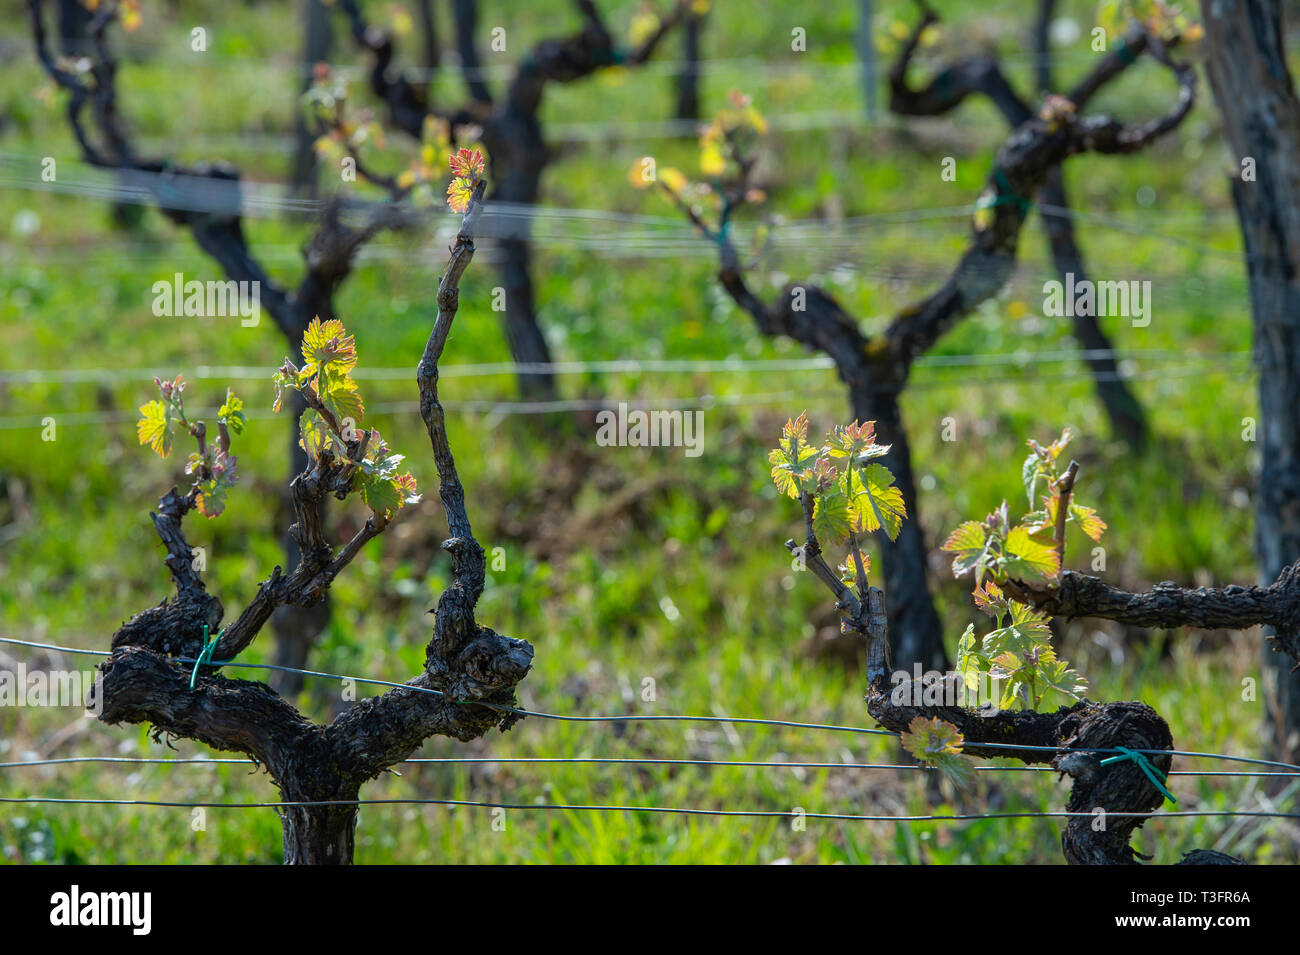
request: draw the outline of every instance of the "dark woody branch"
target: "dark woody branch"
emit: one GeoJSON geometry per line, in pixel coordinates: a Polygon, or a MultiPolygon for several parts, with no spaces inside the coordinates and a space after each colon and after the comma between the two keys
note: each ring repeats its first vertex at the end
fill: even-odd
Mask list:
{"type": "MultiPolygon", "coordinates": [[[[668,192],[696,227],[719,248],[719,282],[741,309],[751,316],[762,335],[787,337],[830,357],[849,392],[852,415],[859,421],[875,421],[882,441],[893,448],[882,462],[893,471],[910,515],[918,512],[908,441],[899,400],[915,359],[932,347],[940,337],[1003,287],[1014,269],[1019,238],[1033,197],[1070,156],[1086,151],[1115,152],[1142,146],[1180,123],[1190,106],[1194,80],[1192,72],[1166,63],[1180,79],[1179,99],[1166,115],[1143,126],[1131,127],[1106,117],[1077,119],[1068,101],[1050,97],[1045,110],[1016,127],[999,150],[982,199],[983,216],[973,224],[970,244],[947,281],[931,295],[899,313],[883,333],[868,337],[832,296],[815,285],[791,282],[773,301],[764,300],[750,286],[727,224],[736,210],[745,204],[754,167],[751,157],[731,154],[741,171],[734,181],[724,184],[719,228],[704,222],[683,198],[668,192]]],[[[916,520],[906,523],[897,541],[880,540],[885,582],[893,598],[889,624],[900,660],[925,661],[927,666],[942,666],[941,624],[929,593],[926,547],[916,520]]],[[[1119,73],[1108,59],[1095,68],[1091,89],[1119,73]]]]}
{"type": "MultiPolygon", "coordinates": [[[[69,68],[51,52],[45,22],[50,0],[27,0],[37,59],[57,85],[68,93],[68,120],[86,163],[115,172],[123,188],[155,206],[171,222],[188,230],[198,245],[231,281],[250,283],[257,288],[259,305],[268,313],[298,358],[303,334],[313,318],[337,318],[333,298],[351,272],[358,250],[382,230],[403,228],[410,221],[407,208],[391,202],[359,210],[333,197],[324,203],[310,239],[303,248],[304,268],[295,286],[286,287],[276,280],[250,247],[242,223],[244,198],[238,171],[227,163],[215,162],[181,166],[164,159],[137,156],[117,106],[116,85],[117,61],[105,34],[120,10],[115,0],[106,0],[90,20],[85,75],[69,68]]],[[[301,667],[311,643],[328,618],[328,603],[318,601],[311,612],[287,611],[275,614],[278,661],[301,667]]],[[[290,478],[307,468],[307,459],[297,444],[297,421],[291,422],[290,478]]],[[[295,566],[299,558],[293,538],[285,538],[286,564],[295,566]]],[[[292,404],[295,420],[304,407],[295,395],[292,404]]],[[[259,628],[263,622],[258,603],[253,619],[259,628]]],[[[286,687],[297,685],[295,677],[284,677],[286,687]]]]}
{"type": "Polygon", "coordinates": [[[1258,625],[1274,627],[1277,647],[1300,662],[1300,562],[1284,569],[1275,582],[1267,586],[1230,586],[1222,588],[1183,588],[1170,583],[1159,583],[1148,592],[1134,593],[1121,590],[1093,576],[1065,571],[1056,587],[1010,581],[1007,591],[1055,617],[1098,617],[1137,627],[1157,628],[1242,629],[1258,625]]]}
{"type": "Polygon", "coordinates": [[[995,104],[1009,124],[1014,128],[1032,116],[1031,106],[1012,88],[995,56],[983,54],[962,59],[945,68],[934,76],[926,86],[915,90],[907,84],[907,72],[925,29],[939,21],[939,16],[922,0],[918,3],[922,16],[905,41],[901,53],[889,72],[891,111],[900,115],[917,116],[934,116],[947,113],[973,94],[984,94],[995,104]]]}
{"type": "MultiPolygon", "coordinates": [[[[684,203],[679,203],[695,225],[719,246],[721,283],[735,301],[754,318],[763,334],[783,334],[831,356],[846,383],[871,373],[902,382],[916,357],[928,350],[951,326],[1001,289],[1014,267],[1019,235],[1033,197],[1050,173],[1072,156],[1084,152],[1118,153],[1138,150],[1181,124],[1194,102],[1195,75],[1193,69],[1165,61],[1179,81],[1179,95],[1167,114],[1136,127],[1105,116],[1076,119],[1067,101],[1050,101],[1043,115],[1031,116],[1014,131],[999,150],[986,183],[986,206],[993,218],[987,228],[974,228],[970,245],[944,287],[894,318],[878,348],[858,331],[856,324],[829,295],[815,287],[791,283],[773,304],[765,303],[747,286],[737,251],[727,234],[711,230],[684,203]],[[886,361],[871,361],[869,355],[884,357],[886,361]]],[[[727,185],[727,216],[749,187],[746,175],[741,182],[727,185]]],[[[1119,73],[1106,60],[1093,72],[1099,79],[1084,82],[1095,86],[1119,73]]]]}
{"type": "Polygon", "coordinates": [[[453,14],[456,26],[457,47],[460,58],[462,75],[471,100],[480,103],[490,105],[493,101],[493,96],[482,75],[482,67],[476,42],[477,26],[477,0],[452,0],[453,14]]]}

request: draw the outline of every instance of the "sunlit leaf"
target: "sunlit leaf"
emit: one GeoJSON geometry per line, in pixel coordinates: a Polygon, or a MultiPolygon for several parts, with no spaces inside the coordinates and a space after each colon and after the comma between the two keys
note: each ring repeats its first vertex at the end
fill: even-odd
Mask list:
{"type": "Polygon", "coordinates": [[[882,529],[891,540],[897,539],[906,511],[901,489],[893,485],[893,474],[881,464],[872,464],[860,470],[850,470],[850,507],[855,530],[874,531],[882,529]]]}
{"type": "Polygon", "coordinates": [[[974,778],[974,766],[972,761],[961,753],[964,739],[955,726],[940,719],[917,716],[900,736],[904,748],[924,764],[940,770],[959,788],[967,786],[974,778]]]}
{"type": "Polygon", "coordinates": [[[340,377],[330,376],[326,388],[319,393],[322,402],[334,415],[341,425],[347,419],[351,419],[354,425],[361,420],[364,414],[364,404],[357,385],[350,377],[340,377]]]}
{"type": "Polygon", "coordinates": [[[814,506],[813,531],[819,540],[835,544],[843,542],[848,536],[850,529],[850,517],[848,500],[840,488],[835,486],[818,495],[814,506]]]}
{"type": "Polygon", "coordinates": [[[1050,580],[1056,577],[1060,569],[1059,559],[1053,547],[1033,539],[1028,529],[1022,526],[1017,526],[1008,533],[1004,546],[1004,570],[1008,576],[1024,576],[1031,573],[1036,574],[1050,580]]]}
{"type": "Polygon", "coordinates": [[[1095,542],[1099,542],[1107,526],[1106,522],[1100,518],[1094,509],[1080,504],[1071,503],[1068,510],[1070,515],[1084,533],[1095,542]]]}
{"type": "Polygon", "coordinates": [[[302,351],[305,362],[302,371],[303,377],[326,371],[331,374],[340,375],[350,372],[356,366],[357,356],[354,338],[347,334],[341,322],[334,319],[321,322],[319,318],[314,318],[304,333],[302,345],[302,351]]]}
{"type": "Polygon", "coordinates": [[[474,192],[474,185],[470,180],[462,178],[454,178],[447,187],[447,197],[448,205],[452,212],[462,214],[467,211],[474,192]]]}
{"type": "Polygon", "coordinates": [[[477,149],[460,148],[455,154],[449,157],[449,164],[454,176],[468,180],[472,180],[483,176],[485,169],[485,160],[483,154],[477,149]]]}
{"type": "Polygon", "coordinates": [[[972,596],[976,607],[989,616],[997,619],[1008,612],[1008,601],[1003,592],[996,582],[989,580],[974,589],[972,596]]]}
{"type": "Polygon", "coordinates": [[[219,420],[225,423],[231,434],[241,434],[245,425],[246,417],[242,410],[243,402],[228,388],[225,401],[218,412],[219,420]]]}
{"type": "Polygon", "coordinates": [[[299,444],[310,457],[316,458],[320,456],[322,450],[329,445],[329,434],[328,427],[322,417],[316,410],[309,408],[303,412],[300,421],[300,439],[299,444]]]}
{"type": "Polygon", "coordinates": [[[978,565],[988,552],[989,537],[984,525],[976,521],[967,521],[957,527],[942,545],[941,550],[955,554],[952,565],[953,574],[959,577],[965,575],[978,565]]]}
{"type": "Polygon", "coordinates": [[[137,432],[140,444],[147,445],[161,457],[166,457],[171,450],[173,438],[168,406],[161,401],[155,399],[139,407],[142,417],[137,423],[137,432]]]}
{"type": "MultiPolygon", "coordinates": [[[[851,553],[838,568],[841,581],[848,586],[854,586],[858,584],[857,575],[857,567],[851,553]]],[[[862,562],[864,574],[869,575],[871,568],[870,556],[864,551],[859,550],[858,554],[862,562]]]]}

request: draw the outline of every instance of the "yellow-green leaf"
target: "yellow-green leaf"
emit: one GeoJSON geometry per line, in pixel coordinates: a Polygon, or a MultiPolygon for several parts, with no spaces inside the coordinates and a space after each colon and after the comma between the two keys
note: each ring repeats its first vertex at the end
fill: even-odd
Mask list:
{"type": "Polygon", "coordinates": [[[140,443],[149,445],[159,456],[166,457],[172,447],[172,434],[167,406],[158,400],[153,400],[139,407],[142,417],[137,423],[137,432],[140,443]]]}
{"type": "Polygon", "coordinates": [[[1010,576],[1019,576],[1032,572],[1048,579],[1054,579],[1060,570],[1059,558],[1053,548],[1032,538],[1027,528],[1018,525],[1008,533],[1004,548],[1004,554],[1007,558],[1004,571],[1010,576]]]}
{"type": "Polygon", "coordinates": [[[851,498],[850,506],[855,530],[870,532],[883,529],[891,540],[897,539],[906,511],[901,490],[893,484],[893,474],[881,464],[872,464],[863,469],[850,472],[849,483],[851,498]]]}
{"type": "Polygon", "coordinates": [[[1081,505],[1072,503],[1069,507],[1069,514],[1079,526],[1082,531],[1095,542],[1099,542],[1107,526],[1106,522],[1099,517],[1095,509],[1081,505]]]}
{"type": "Polygon", "coordinates": [[[332,374],[343,375],[355,367],[357,360],[354,338],[347,334],[341,322],[332,319],[322,323],[318,318],[314,318],[304,334],[302,348],[305,364],[302,370],[303,378],[326,369],[332,374]]]}
{"type": "Polygon", "coordinates": [[[842,491],[837,487],[832,487],[817,496],[814,507],[813,526],[814,533],[819,540],[835,544],[839,544],[847,538],[850,528],[850,517],[848,501],[842,491]]]}
{"type": "Polygon", "coordinates": [[[304,411],[300,419],[300,445],[309,456],[314,458],[319,457],[322,450],[327,446],[329,438],[328,428],[322,416],[314,409],[310,408],[304,411]]]}
{"type": "Polygon", "coordinates": [[[962,754],[963,736],[954,725],[940,719],[917,716],[912,720],[907,731],[900,734],[900,738],[905,748],[921,762],[940,770],[958,787],[964,787],[970,783],[974,775],[974,767],[970,759],[962,754]]]}
{"type": "Polygon", "coordinates": [[[954,575],[960,577],[978,565],[981,559],[985,555],[988,544],[988,536],[984,525],[976,521],[967,521],[957,527],[949,536],[941,547],[943,551],[955,553],[952,565],[954,575]]]}

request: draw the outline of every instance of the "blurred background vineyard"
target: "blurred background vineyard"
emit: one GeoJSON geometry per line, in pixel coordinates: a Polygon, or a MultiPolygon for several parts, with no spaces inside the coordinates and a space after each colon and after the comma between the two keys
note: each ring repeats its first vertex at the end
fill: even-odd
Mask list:
{"type": "MultiPolygon", "coordinates": [[[[846,418],[847,396],[831,369],[772,370],[758,363],[746,370],[563,374],[561,397],[704,402],[704,450],[602,448],[575,413],[520,414],[513,374],[444,375],[443,394],[477,537],[505,555],[478,608],[481,623],[535,644],[536,667],[521,687],[523,706],[556,714],[692,713],[868,726],[860,662],[840,640],[826,591],[793,572],[782,542],[799,532],[797,511],[771,487],[764,458],[785,419],[806,409],[817,433],[846,418]]],[[[236,448],[243,477],[219,520],[190,519],[190,543],[207,549],[209,585],[233,616],[283,554],[269,507],[285,480],[285,422],[270,415],[271,373],[286,345],[270,321],[154,317],[151,285],[173,277],[222,278],[192,240],[150,208],[126,231],[101,197],[40,188],[40,157],[82,176],[61,99],[34,60],[22,3],[6,0],[0,47],[0,635],[102,649],[127,616],[164,598],[169,585],[147,514],[181,471],[137,446],[134,408],[151,397],[153,373],[184,373],[189,405],[211,412],[232,385],[251,415],[236,448]],[[253,368],[239,377],[205,374],[204,366],[253,368]],[[57,419],[57,441],[40,440],[44,417],[57,419]]],[[[1042,282],[1056,278],[1038,221],[1025,230],[1017,276],[997,299],[943,340],[904,396],[927,540],[935,547],[956,523],[1018,496],[1023,442],[1073,428],[1087,496],[1108,522],[1105,577],[1118,585],[1251,583],[1255,453],[1241,431],[1256,411],[1247,292],[1218,119],[1203,85],[1200,103],[1178,132],[1132,158],[1078,157],[1064,167],[1092,277],[1152,281],[1152,323],[1107,322],[1155,434],[1142,457],[1112,439],[1065,320],[1042,316],[1042,282]]],[[[741,87],[773,124],[761,168],[775,244],[754,275],[762,290],[796,277],[822,283],[872,331],[941,282],[966,243],[970,211],[1006,126],[988,103],[973,100],[944,120],[900,120],[887,113],[883,80],[874,124],[863,103],[854,0],[794,5],[715,0],[703,36],[702,114],[741,87]],[[807,30],[807,53],[791,52],[792,28],[807,30]],[[942,157],[956,157],[956,182],[941,179],[942,157]]],[[[715,254],[657,195],[632,189],[626,173],[641,156],[695,173],[696,138],[672,121],[681,38],[672,35],[650,65],[548,90],[542,117],[559,156],[542,183],[547,211],[535,224],[535,278],[542,321],[556,360],[805,358],[799,346],[762,339],[714,282],[715,254]]],[[[500,832],[486,809],[378,805],[361,810],[357,862],[810,862],[1059,863],[1059,819],[907,824],[698,817],[656,814],[510,811],[500,832]]],[[[435,471],[417,413],[413,369],[435,314],[434,292],[451,219],[370,243],[336,301],[366,369],[400,369],[361,381],[373,422],[408,460],[425,494],[334,585],[332,621],[309,665],[323,670],[405,681],[422,666],[432,604],[449,577],[435,471]]],[[[119,98],[144,153],[235,162],[249,181],[284,184],[289,176],[301,30],[294,3],[143,2],[143,25],[123,40],[119,98]],[[208,27],[209,52],[190,53],[191,26],[208,27]]],[[[369,786],[362,796],[884,814],[1060,810],[1067,790],[1051,772],[983,772],[964,794],[922,772],[488,762],[409,765],[369,786]]],[[[1090,678],[1094,700],[1144,699],[1167,718],[1180,749],[1266,756],[1263,695],[1243,701],[1242,679],[1260,677],[1260,633],[1147,632],[1086,620],[1059,627],[1062,654],[1090,678]]],[[[272,810],[210,810],[200,833],[184,808],[0,805],[0,857],[6,862],[279,862],[281,828],[272,810]]],[[[668,723],[590,724],[531,720],[469,745],[436,738],[420,754],[432,757],[649,757],[733,760],[911,762],[890,739],[770,727],[668,723]]],[[[0,770],[0,794],[224,802],[275,800],[268,777],[242,766],[75,765],[0,770]]],[[[173,754],[141,728],[106,727],[73,711],[0,708],[0,761],[80,755],[200,756],[190,741],[173,754]]],[[[921,58],[929,66],[982,46],[996,48],[1020,89],[1032,90],[1032,3],[934,3],[945,19],[921,58]]],[[[1164,862],[1197,845],[1267,863],[1300,859],[1295,821],[1206,818],[1149,822],[1134,844],[1164,862]]],[[[576,27],[567,0],[481,0],[481,53],[497,90],[532,42],[576,27]],[[508,51],[494,54],[482,38],[504,24],[508,51]]],[[[490,291],[500,283],[488,247],[467,273],[447,365],[510,360],[490,291]]],[[[1254,777],[1174,776],[1179,809],[1256,809],[1289,802],[1294,789],[1254,777]]],[[[1134,120],[1165,110],[1174,84],[1156,65],[1140,63],[1092,106],[1134,120]]],[[[1088,70],[1095,3],[1063,1],[1053,31],[1056,76],[1064,87],[1088,70]]],[[[287,214],[245,219],[251,244],[287,283],[300,273],[304,220],[287,214]]],[[[931,563],[949,648],[978,612],[936,548],[931,563]]],[[[874,31],[882,74],[916,15],[912,3],[878,1],[874,31]]],[[[92,659],[0,646],[0,665],[90,667],[92,659]]],[[[340,705],[338,684],[310,679],[298,703],[319,720],[340,705]]],[[[606,22],[626,36],[638,4],[606,0],[606,22]]],[[[434,82],[445,103],[462,99],[461,77],[447,64],[434,82]]],[[[341,22],[335,24],[337,66],[361,65],[341,22]]],[[[359,501],[334,522],[340,539],[365,519],[359,501]]],[[[372,17],[400,23],[398,4],[368,3],[372,17]]],[[[244,656],[269,660],[269,631],[244,656]]],[[[1079,549],[1066,563],[1086,570],[1091,558],[1079,549]]],[[[1176,760],[1175,769],[1233,767],[1176,760]]]]}

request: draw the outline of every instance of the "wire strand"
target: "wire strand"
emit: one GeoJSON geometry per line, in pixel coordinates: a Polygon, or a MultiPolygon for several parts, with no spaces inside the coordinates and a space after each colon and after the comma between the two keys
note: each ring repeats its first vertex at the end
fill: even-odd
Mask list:
{"type": "MultiPolygon", "coordinates": [[[[468,378],[526,374],[576,375],[583,374],[738,374],[835,369],[834,361],[828,355],[808,358],[742,359],[606,359],[539,362],[506,362],[453,363],[440,367],[440,378],[468,378]]],[[[1122,350],[1107,348],[1099,349],[1047,349],[920,356],[913,366],[933,368],[1027,366],[1111,359],[1156,362],[1238,360],[1251,357],[1251,350],[1192,353],[1171,349],[1122,350]]],[[[0,384],[75,383],[111,384],[125,382],[149,382],[155,377],[175,375],[176,369],[95,367],[79,369],[18,369],[0,372],[0,384]]],[[[200,365],[185,373],[191,380],[268,380],[276,369],[271,366],[222,366],[200,365]]],[[[407,366],[381,366],[354,370],[351,374],[356,380],[413,380],[414,372],[407,366]]]]}
{"type": "MultiPolygon", "coordinates": [[[[682,721],[774,726],[897,737],[901,734],[890,731],[863,727],[720,715],[632,714],[580,716],[547,713],[480,701],[452,701],[460,705],[474,705],[522,716],[557,721],[587,723],[610,722],[669,722],[682,721]]],[[[271,670],[342,681],[380,685],[430,694],[446,699],[446,694],[439,690],[375,678],[333,673],[268,664],[258,664],[239,661],[208,661],[213,666],[271,670]]],[[[1217,759],[1300,771],[1300,764],[1231,755],[1167,749],[1129,749],[1144,754],[1217,759]]],[[[1026,752],[1124,753],[1118,748],[1061,747],[1042,745],[972,741],[969,745],[981,748],[1026,752]]],[[[86,655],[111,656],[109,651],[67,647],[0,636],[0,643],[86,655]]],[[[196,658],[176,657],[178,663],[196,663],[196,658]]]]}
{"type": "MultiPolygon", "coordinates": [[[[530,757],[489,756],[485,757],[412,757],[400,764],[558,764],[712,766],[788,769],[853,769],[939,772],[938,769],[920,764],[880,764],[876,763],[767,760],[719,760],[651,757],[530,757]]],[[[4,769],[86,763],[178,765],[206,765],[231,764],[257,766],[252,759],[216,758],[202,756],[180,757],[75,756],[43,759],[0,762],[0,769],[4,769]]],[[[1168,772],[1168,776],[1213,777],[1299,777],[1300,772],[1225,770],[1183,770],[1168,772]]],[[[990,765],[973,767],[975,772],[1015,772],[1054,773],[1059,771],[1049,766],[990,765]]]]}
{"type": "MultiPolygon", "coordinates": [[[[0,797],[0,803],[126,806],[177,808],[247,809],[260,808],[280,809],[337,806],[408,805],[436,805],[460,807],[515,810],[624,812],[728,817],[799,818],[852,821],[895,822],[945,822],[1024,818],[1096,818],[1096,812],[1044,811],[1028,811],[917,815],[882,815],[810,812],[799,810],[733,810],[679,807],[572,804],[483,802],[464,800],[425,798],[362,799],[350,800],[303,800],[276,802],[195,802],[64,797],[7,797],[0,797]]],[[[1106,812],[1107,818],[1136,818],[1147,819],[1209,817],[1300,818],[1300,813],[1257,810],[1179,810],[1167,812],[1106,812]]]]}

